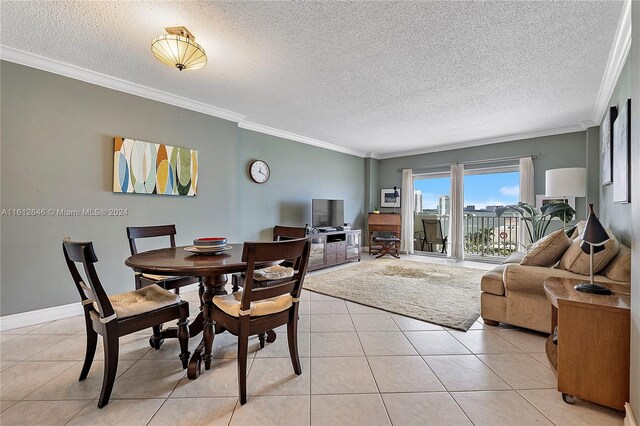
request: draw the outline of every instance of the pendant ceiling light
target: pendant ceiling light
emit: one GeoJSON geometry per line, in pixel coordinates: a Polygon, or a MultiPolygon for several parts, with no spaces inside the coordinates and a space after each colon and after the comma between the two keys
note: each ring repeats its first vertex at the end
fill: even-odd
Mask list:
{"type": "Polygon", "coordinates": [[[168,34],[157,36],[153,41],[151,47],[152,52],[158,60],[170,66],[174,66],[180,70],[192,70],[199,69],[205,66],[207,62],[207,58],[204,50],[199,44],[195,43],[195,37],[184,27],[170,27],[165,29],[168,34]]]}

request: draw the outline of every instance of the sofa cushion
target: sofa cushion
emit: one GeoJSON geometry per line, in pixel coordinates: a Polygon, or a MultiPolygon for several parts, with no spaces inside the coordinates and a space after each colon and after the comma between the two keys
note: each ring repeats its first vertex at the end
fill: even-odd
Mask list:
{"type": "MultiPolygon", "coordinates": [[[[590,275],[590,256],[582,251],[580,247],[582,239],[578,237],[572,243],[561,258],[558,267],[579,274],[590,275]]],[[[607,232],[611,239],[604,244],[604,250],[593,255],[593,272],[596,274],[603,270],[611,261],[615,257],[619,250],[619,242],[608,229],[607,232]]]]}
{"type": "Polygon", "coordinates": [[[612,280],[629,283],[631,278],[631,250],[623,244],[620,244],[620,248],[617,254],[602,272],[603,275],[612,280]]]}
{"type": "Polygon", "coordinates": [[[538,266],[545,266],[550,267],[556,264],[571,245],[571,241],[563,230],[561,229],[549,234],[533,244],[521,261],[521,265],[538,266]]]}
{"type": "Polygon", "coordinates": [[[510,256],[502,263],[504,264],[515,263],[520,264],[522,260],[525,255],[525,253],[516,251],[512,252],[510,256]]]}
{"type": "Polygon", "coordinates": [[[505,294],[503,279],[503,274],[506,264],[498,266],[492,270],[487,272],[482,276],[481,281],[481,290],[495,295],[501,296],[505,294]]]}

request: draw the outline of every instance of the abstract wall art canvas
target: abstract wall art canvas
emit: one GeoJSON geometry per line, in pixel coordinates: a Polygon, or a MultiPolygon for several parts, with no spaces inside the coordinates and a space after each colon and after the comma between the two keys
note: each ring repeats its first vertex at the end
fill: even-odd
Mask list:
{"type": "Polygon", "coordinates": [[[170,195],[195,196],[197,192],[198,182],[198,151],[186,148],[148,142],[126,138],[114,137],[114,161],[113,192],[122,193],[132,193],[170,195]]]}
{"type": "Polygon", "coordinates": [[[613,158],[613,201],[617,203],[630,203],[630,118],[631,101],[629,98],[619,110],[618,116],[614,123],[613,158]]]}
{"type": "Polygon", "coordinates": [[[617,107],[615,106],[609,108],[602,122],[600,130],[601,140],[601,182],[602,186],[611,184],[613,180],[612,177],[613,155],[612,151],[613,135],[613,123],[616,119],[617,115],[617,107]]]}

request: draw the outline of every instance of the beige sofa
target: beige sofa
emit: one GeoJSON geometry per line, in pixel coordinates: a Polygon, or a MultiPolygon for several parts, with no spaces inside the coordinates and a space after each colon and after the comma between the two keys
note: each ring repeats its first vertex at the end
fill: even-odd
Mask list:
{"type": "MultiPolygon", "coordinates": [[[[550,277],[574,278],[588,281],[590,276],[574,273],[558,267],[530,266],[521,265],[524,253],[514,253],[511,257],[491,271],[485,273],[481,280],[481,315],[485,323],[489,325],[498,325],[498,323],[505,323],[547,333],[551,333],[551,306],[546,297],[543,287],[544,280],[550,277]]],[[[595,281],[603,284],[616,283],[630,285],[630,249],[620,244],[618,253],[599,275],[594,276],[595,281]],[[614,277],[622,280],[613,280],[609,277],[614,277]]]]}

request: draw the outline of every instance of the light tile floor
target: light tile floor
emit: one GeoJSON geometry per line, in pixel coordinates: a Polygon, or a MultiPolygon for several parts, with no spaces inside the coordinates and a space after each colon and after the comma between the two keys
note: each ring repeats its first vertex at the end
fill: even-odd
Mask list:
{"type": "MultiPolygon", "coordinates": [[[[23,424],[198,425],[316,424],[321,425],[469,425],[528,425],[533,424],[620,425],[623,421],[621,413],[580,400],[573,405],[565,404],[556,390],[556,379],[549,367],[544,350],[545,335],[508,326],[488,327],[478,321],[465,333],[333,298],[304,291],[299,328],[299,342],[303,374],[296,377],[291,367],[284,328],[278,329],[278,340],[259,351],[255,337],[250,346],[248,381],[248,404],[240,406],[237,399],[236,338],[226,333],[215,337],[213,367],[194,381],[188,380],[177,358],[179,350],[176,341],[166,341],[159,352],[148,347],[148,330],[121,338],[119,371],[110,404],[102,410],[96,407],[102,379],[103,357],[100,347],[88,379],[82,383],[77,381],[84,355],[83,320],[78,317],[2,332],[0,336],[1,355],[0,374],[1,425],[23,424]]],[[[413,260],[487,269],[494,265],[419,256],[402,257],[413,260]]],[[[197,314],[197,293],[193,291],[182,295],[192,303],[192,315],[197,314]]],[[[193,348],[200,339],[192,339],[193,348]]]]}

